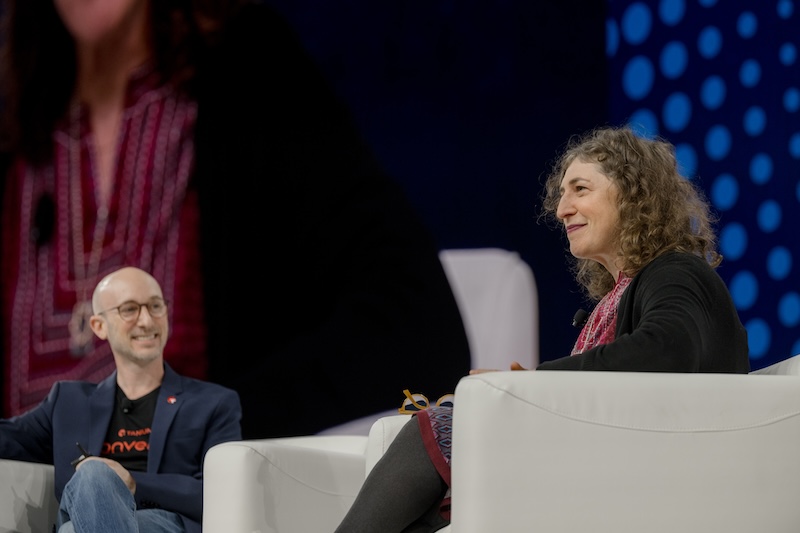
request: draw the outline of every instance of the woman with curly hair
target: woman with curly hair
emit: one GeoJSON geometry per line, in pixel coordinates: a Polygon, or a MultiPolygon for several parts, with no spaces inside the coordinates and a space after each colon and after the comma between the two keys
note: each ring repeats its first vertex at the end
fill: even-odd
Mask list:
{"type": "MultiPolygon", "coordinates": [[[[746,330],[742,325],[725,284],[715,270],[723,258],[717,251],[712,214],[703,193],[691,182],[680,175],[673,146],[662,139],[644,139],[626,127],[602,127],[570,140],[545,182],[542,217],[562,227],[568,241],[576,279],[596,305],[586,319],[570,355],[541,363],[536,370],[588,370],[746,373],[750,371],[746,330]]],[[[369,476],[336,533],[391,532],[417,533],[435,531],[449,524],[450,459],[453,407],[437,406],[420,411],[405,425],[369,476]]],[[[526,370],[514,362],[511,370],[526,370]]]]}

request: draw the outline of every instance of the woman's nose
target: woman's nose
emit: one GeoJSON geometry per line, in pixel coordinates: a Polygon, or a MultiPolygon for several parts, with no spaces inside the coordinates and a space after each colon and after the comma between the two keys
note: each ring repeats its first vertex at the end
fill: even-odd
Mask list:
{"type": "Polygon", "coordinates": [[[567,194],[561,196],[558,203],[556,213],[557,218],[562,220],[566,217],[574,213],[574,209],[570,200],[567,194]]]}

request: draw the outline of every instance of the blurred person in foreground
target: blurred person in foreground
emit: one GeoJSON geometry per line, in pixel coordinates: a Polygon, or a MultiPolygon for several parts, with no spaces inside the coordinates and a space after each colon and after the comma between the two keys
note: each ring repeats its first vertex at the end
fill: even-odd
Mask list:
{"type": "MultiPolygon", "coordinates": [[[[627,127],[603,127],[571,139],[545,182],[542,217],[554,218],[568,239],[576,280],[596,304],[586,320],[570,355],[541,363],[536,370],[634,371],[746,373],[750,371],[747,336],[725,284],[715,270],[723,258],[717,253],[710,208],[699,188],[679,174],[673,145],[661,139],[644,140],[627,127]]],[[[369,475],[355,501],[335,533],[419,533],[436,531],[450,523],[450,463],[452,446],[452,411],[457,405],[457,396],[450,406],[433,406],[419,411],[408,421],[369,475]]],[[[515,362],[510,370],[526,370],[515,362]]]]}
{"type": "Polygon", "coordinates": [[[207,450],[219,443],[241,439],[241,407],[236,391],[177,374],[162,358],[169,335],[168,304],[157,281],[149,274],[135,267],[125,267],[103,278],[92,295],[93,314],[89,319],[93,334],[110,345],[116,370],[99,384],[82,381],[57,381],[41,404],[18,416],[0,420],[0,456],[4,458],[51,464],[55,465],[55,491],[59,506],[57,533],[167,533],[200,532],[202,523],[203,461],[207,450]]]}
{"type": "Polygon", "coordinates": [[[108,346],[96,340],[90,327],[92,289],[102,277],[126,264],[140,267],[159,279],[173,313],[173,339],[165,352],[165,360],[181,374],[219,383],[239,391],[243,409],[242,433],[248,438],[308,434],[394,406],[396,393],[406,387],[446,393],[469,368],[470,356],[465,331],[433,240],[398,185],[381,170],[345,108],[295,34],[278,13],[264,3],[239,0],[6,0],[0,131],[0,291],[1,335],[0,395],[4,417],[20,413],[40,402],[57,379],[101,380],[113,369],[108,346]]]}

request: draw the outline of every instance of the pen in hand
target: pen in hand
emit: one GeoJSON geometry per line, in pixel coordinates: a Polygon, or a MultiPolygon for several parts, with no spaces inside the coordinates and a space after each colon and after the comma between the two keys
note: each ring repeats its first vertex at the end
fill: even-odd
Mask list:
{"type": "Polygon", "coordinates": [[[72,467],[76,467],[80,462],[86,458],[91,456],[84,448],[79,442],[76,442],[76,446],[77,446],[81,455],[70,463],[72,467]]]}

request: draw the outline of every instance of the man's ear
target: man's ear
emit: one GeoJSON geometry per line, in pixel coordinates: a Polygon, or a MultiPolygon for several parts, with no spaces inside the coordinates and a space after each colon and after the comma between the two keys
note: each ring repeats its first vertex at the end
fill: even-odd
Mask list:
{"type": "Polygon", "coordinates": [[[90,326],[95,335],[102,340],[107,340],[107,326],[106,322],[103,318],[98,315],[92,315],[90,318],[90,326]]]}

